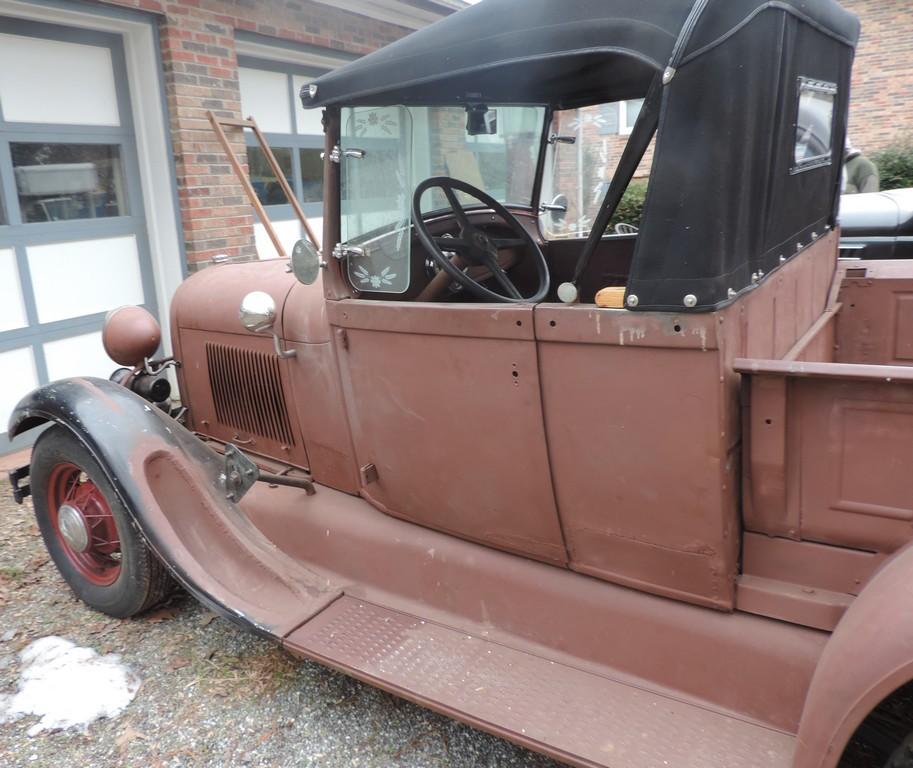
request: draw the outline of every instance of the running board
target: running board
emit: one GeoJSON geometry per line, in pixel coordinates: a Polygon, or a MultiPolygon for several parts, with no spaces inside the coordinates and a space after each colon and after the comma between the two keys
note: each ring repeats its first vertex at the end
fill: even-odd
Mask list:
{"type": "Polygon", "coordinates": [[[680,768],[786,768],[792,764],[795,737],[779,731],[506,646],[345,595],[285,638],[284,645],[292,652],[336,668],[362,680],[531,749],[575,765],[608,768],[654,768],[659,765],[680,768]]]}

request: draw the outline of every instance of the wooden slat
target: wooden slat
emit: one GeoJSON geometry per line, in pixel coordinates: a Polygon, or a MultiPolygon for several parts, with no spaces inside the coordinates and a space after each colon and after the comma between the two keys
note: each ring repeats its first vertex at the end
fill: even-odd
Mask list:
{"type": "Polygon", "coordinates": [[[273,226],[248,177],[233,150],[223,128],[223,124],[235,125],[240,121],[230,121],[226,118],[219,118],[210,110],[207,114],[217,138],[228,158],[229,162],[257,215],[281,258],[289,258],[273,226]]]}
{"type": "Polygon", "coordinates": [[[308,220],[295,195],[277,162],[273,153],[253,117],[248,117],[247,121],[268,161],[278,182],[297,216],[308,237],[316,249],[320,250],[320,244],[315,234],[311,228],[308,220]]]}

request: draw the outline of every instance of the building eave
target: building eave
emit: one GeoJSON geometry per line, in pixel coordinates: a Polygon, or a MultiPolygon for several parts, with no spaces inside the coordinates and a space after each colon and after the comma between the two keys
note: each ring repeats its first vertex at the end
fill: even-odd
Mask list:
{"type": "Polygon", "coordinates": [[[318,3],[395,25],[414,30],[422,28],[469,5],[465,0],[314,0],[318,3]]]}

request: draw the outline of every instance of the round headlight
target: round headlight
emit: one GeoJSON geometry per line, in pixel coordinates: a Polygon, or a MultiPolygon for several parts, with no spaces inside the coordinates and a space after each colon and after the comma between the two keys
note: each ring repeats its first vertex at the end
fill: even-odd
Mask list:
{"type": "Polygon", "coordinates": [[[155,318],[146,309],[135,306],[123,306],[109,312],[105,320],[102,336],[103,346],[109,357],[120,365],[135,367],[141,365],[148,358],[155,354],[161,340],[161,329],[155,318]]]}
{"type": "Polygon", "coordinates": [[[263,291],[253,291],[243,297],[239,310],[239,318],[243,326],[248,330],[254,333],[264,333],[271,330],[275,323],[277,311],[275,301],[271,295],[263,291]]]}

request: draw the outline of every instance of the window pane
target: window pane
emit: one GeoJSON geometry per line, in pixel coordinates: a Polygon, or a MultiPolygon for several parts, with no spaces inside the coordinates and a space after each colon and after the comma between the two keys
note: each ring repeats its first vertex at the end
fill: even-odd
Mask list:
{"type": "Polygon", "coordinates": [[[830,164],[832,153],[832,130],[836,89],[834,84],[800,79],[800,89],[794,153],[794,171],[830,164]]]}
{"type": "Polygon", "coordinates": [[[644,103],[644,99],[635,99],[626,101],[625,120],[625,130],[628,132],[632,131],[635,123],[644,103]]]}
{"type": "Polygon", "coordinates": [[[126,215],[128,212],[119,145],[81,144],[11,143],[11,152],[22,218],[25,223],[98,218],[126,215]]]}
{"type": "MultiPolygon", "coordinates": [[[[260,147],[248,147],[248,159],[250,180],[261,203],[267,205],[288,204],[288,201],[264,153],[260,147]]],[[[282,172],[291,187],[292,184],[292,150],[288,148],[272,148],[273,153],[282,172]]]]}
{"type": "MultiPolygon", "coordinates": [[[[548,146],[542,184],[541,202],[553,207],[540,214],[540,223],[547,238],[583,238],[589,235],[630,136],[622,129],[626,124],[625,113],[636,121],[636,112],[642,105],[642,99],[554,112],[551,132],[565,139],[548,146]]],[[[640,215],[648,177],[652,165],[653,145],[651,144],[639,166],[606,232],[608,236],[619,233],[617,225],[622,224],[621,231],[629,232],[640,225],[640,215]]]]}
{"type": "MultiPolygon", "coordinates": [[[[422,170],[413,181],[413,186],[429,175],[443,175],[464,181],[486,192],[499,201],[510,204],[530,205],[543,123],[544,109],[537,107],[491,105],[482,119],[489,132],[470,135],[467,129],[467,115],[464,107],[435,107],[413,110],[417,126],[427,126],[426,130],[416,130],[413,150],[416,169],[422,170]]],[[[440,190],[435,189],[423,201],[423,211],[447,209],[449,205],[440,190]]],[[[465,204],[478,205],[477,201],[458,192],[458,196],[465,204]]]]}
{"type": "Polygon", "coordinates": [[[323,161],[321,157],[322,149],[300,149],[300,155],[302,182],[302,201],[306,203],[315,202],[322,202],[323,196],[323,161]]]}
{"type": "Polygon", "coordinates": [[[375,108],[345,108],[342,114],[342,133],[340,147],[343,151],[351,149],[365,152],[361,158],[348,158],[341,164],[341,220],[343,241],[361,248],[364,254],[346,259],[350,282],[359,290],[392,293],[404,293],[410,285],[411,152],[413,122],[411,113],[404,106],[375,108]]]}

